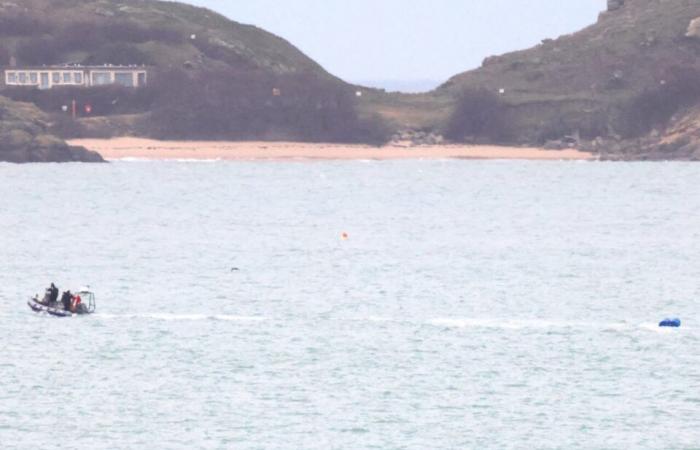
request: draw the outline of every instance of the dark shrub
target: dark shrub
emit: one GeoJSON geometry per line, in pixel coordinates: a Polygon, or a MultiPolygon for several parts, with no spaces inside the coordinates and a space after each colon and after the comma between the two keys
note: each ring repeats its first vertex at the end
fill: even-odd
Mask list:
{"type": "Polygon", "coordinates": [[[83,63],[89,65],[101,65],[105,64],[124,65],[148,65],[153,63],[151,57],[134,45],[121,43],[116,43],[112,44],[107,44],[91,53],[91,54],[83,63]]]}
{"type": "Polygon", "coordinates": [[[100,86],[87,88],[81,87],[58,87],[48,90],[21,88],[12,88],[4,90],[4,95],[14,100],[34,103],[45,112],[56,113],[61,111],[62,106],[70,106],[75,99],[79,116],[86,116],[84,106],[89,104],[92,108],[91,116],[137,113],[149,111],[153,104],[155,92],[149,87],[136,89],[119,86],[100,86]]]}
{"type": "Polygon", "coordinates": [[[86,137],[85,128],[80,122],[72,119],[69,113],[59,114],[51,114],[51,121],[49,129],[50,133],[55,135],[64,139],[73,139],[86,137]]]}
{"type": "Polygon", "coordinates": [[[47,33],[51,31],[52,27],[47,22],[25,14],[20,14],[16,15],[0,16],[0,36],[29,36],[47,33]]]}
{"type": "Polygon", "coordinates": [[[573,131],[569,125],[564,122],[562,118],[560,118],[548,122],[538,131],[537,138],[538,143],[543,144],[549,141],[555,140],[559,140],[565,137],[565,136],[573,134],[573,131]]]}
{"type": "Polygon", "coordinates": [[[112,42],[116,41],[134,43],[142,43],[151,41],[155,41],[176,44],[184,41],[183,35],[177,30],[173,28],[162,26],[145,27],[141,25],[130,22],[122,21],[124,22],[111,22],[99,27],[101,34],[107,41],[112,42]]]}
{"type": "Polygon", "coordinates": [[[55,38],[57,51],[69,51],[82,50],[89,51],[97,49],[111,42],[106,36],[102,26],[88,22],[75,22],[65,26],[57,33],[55,38]]]}
{"type": "Polygon", "coordinates": [[[486,139],[492,141],[508,141],[511,137],[506,116],[506,107],[498,96],[486,90],[466,90],[459,97],[456,108],[449,119],[445,134],[448,139],[455,141],[464,141],[471,138],[478,139],[486,139]]]}
{"type": "Polygon", "coordinates": [[[178,31],[168,27],[147,27],[127,21],[115,22],[110,21],[105,23],[85,22],[77,22],[69,24],[62,28],[55,38],[64,45],[66,49],[93,50],[115,42],[137,44],[152,41],[157,41],[169,43],[181,43],[184,39],[178,31]]]}
{"type": "Polygon", "coordinates": [[[211,42],[209,38],[205,36],[202,36],[191,42],[195,47],[207,57],[216,60],[221,61],[238,68],[243,68],[254,69],[249,60],[241,56],[234,51],[223,46],[211,42]]]}
{"type": "Polygon", "coordinates": [[[180,42],[184,40],[177,31],[167,27],[158,27],[148,28],[128,22],[107,23],[75,22],[65,26],[55,33],[55,37],[35,37],[27,39],[20,43],[17,49],[17,56],[22,63],[32,65],[44,65],[68,62],[62,59],[66,53],[80,50],[92,53],[86,63],[105,64],[147,64],[151,62],[150,58],[132,44],[141,43],[151,41],[161,41],[171,43],[180,42]]]}
{"type": "Polygon", "coordinates": [[[700,101],[700,71],[693,68],[671,68],[664,78],[664,83],[645,90],[632,99],[623,109],[621,117],[622,133],[625,137],[638,137],[650,131],[655,127],[664,126],[675,113],[700,101]]]}
{"type": "Polygon", "coordinates": [[[62,45],[54,39],[48,38],[31,38],[19,44],[16,50],[16,54],[19,61],[24,64],[33,66],[56,64],[61,62],[62,45]]]}
{"type": "Polygon", "coordinates": [[[9,51],[6,47],[2,46],[0,46],[0,66],[4,66],[9,65],[10,59],[11,59],[11,55],[9,51]]]}
{"type": "Polygon", "coordinates": [[[356,113],[354,99],[350,94],[332,82],[302,75],[288,76],[275,76],[259,71],[237,70],[197,72],[193,74],[177,71],[160,75],[157,90],[157,99],[150,126],[150,135],[161,138],[206,139],[233,139],[237,140],[275,138],[309,141],[384,143],[389,139],[389,128],[380,119],[370,120],[361,120],[356,113]]]}

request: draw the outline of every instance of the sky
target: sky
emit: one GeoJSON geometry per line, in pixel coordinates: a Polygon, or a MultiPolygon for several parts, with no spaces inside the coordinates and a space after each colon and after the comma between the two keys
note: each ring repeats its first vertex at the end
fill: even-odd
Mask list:
{"type": "Polygon", "coordinates": [[[189,3],[210,8],[238,22],[252,24],[285,38],[333,74],[350,82],[408,91],[432,88],[458,73],[478,67],[485,57],[530,47],[545,39],[576,31],[595,22],[598,14],[605,9],[606,0],[183,0],[189,3]]]}

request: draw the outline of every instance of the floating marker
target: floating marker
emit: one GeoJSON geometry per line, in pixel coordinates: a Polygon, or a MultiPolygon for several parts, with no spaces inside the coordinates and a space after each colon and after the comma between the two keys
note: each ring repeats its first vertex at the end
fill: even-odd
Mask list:
{"type": "Polygon", "coordinates": [[[341,239],[344,240],[348,240],[349,238],[349,237],[348,233],[344,232],[341,235],[341,239]]]}
{"type": "Polygon", "coordinates": [[[681,320],[677,318],[673,318],[675,319],[666,319],[662,321],[659,323],[659,327],[664,327],[677,328],[681,327],[681,320]]]}

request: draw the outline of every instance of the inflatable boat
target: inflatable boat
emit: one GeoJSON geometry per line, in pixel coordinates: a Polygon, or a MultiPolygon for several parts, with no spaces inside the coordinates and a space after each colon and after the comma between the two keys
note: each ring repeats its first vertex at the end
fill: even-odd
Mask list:
{"type": "Polygon", "coordinates": [[[46,296],[43,300],[39,299],[38,295],[29,299],[27,303],[31,310],[37,313],[45,313],[57,317],[71,317],[75,315],[88,315],[94,313],[96,308],[95,297],[94,293],[88,288],[84,288],[73,295],[74,299],[80,297],[81,303],[73,304],[71,309],[65,309],[61,302],[49,302],[46,296]]]}

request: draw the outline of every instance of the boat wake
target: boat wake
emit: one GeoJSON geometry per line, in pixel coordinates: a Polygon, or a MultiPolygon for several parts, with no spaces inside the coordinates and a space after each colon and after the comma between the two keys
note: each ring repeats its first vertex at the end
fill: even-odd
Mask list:
{"type": "MultiPolygon", "coordinates": [[[[481,329],[506,330],[564,330],[579,331],[622,332],[639,330],[664,334],[678,332],[679,329],[660,328],[657,323],[645,322],[641,323],[631,322],[594,322],[536,319],[501,319],[463,318],[403,319],[379,316],[370,316],[363,318],[326,318],[332,321],[363,321],[384,327],[393,325],[415,327],[435,327],[447,329],[481,329]]],[[[276,319],[262,316],[252,316],[223,314],[149,313],[123,314],[109,314],[99,313],[94,316],[99,319],[140,320],[148,320],[168,322],[201,321],[212,321],[246,323],[259,323],[272,321],[276,319]]],[[[694,328],[685,327],[681,330],[689,331],[694,328]]],[[[280,321],[289,322],[288,319],[279,318],[280,321]]]]}
{"type": "MultiPolygon", "coordinates": [[[[610,322],[593,322],[571,321],[541,320],[509,320],[487,319],[467,319],[439,318],[427,321],[428,325],[447,328],[485,328],[509,330],[566,329],[607,331],[622,331],[641,330],[662,333],[668,333],[674,331],[668,329],[660,328],[658,324],[654,323],[610,322]]],[[[687,326],[684,330],[690,330],[687,326]]]]}
{"type": "Polygon", "coordinates": [[[244,316],[219,314],[215,315],[199,314],[180,314],[158,313],[145,313],[141,314],[96,314],[96,318],[109,319],[134,319],[168,321],[208,321],[247,322],[262,322],[268,320],[264,317],[256,316],[244,316]]]}

